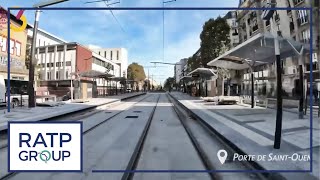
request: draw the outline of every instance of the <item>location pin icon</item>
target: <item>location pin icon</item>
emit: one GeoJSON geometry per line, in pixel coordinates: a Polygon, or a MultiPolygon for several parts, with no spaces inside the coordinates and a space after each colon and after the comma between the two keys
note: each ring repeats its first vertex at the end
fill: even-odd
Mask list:
{"type": "Polygon", "coordinates": [[[227,151],[226,151],[222,149],[223,150],[219,150],[217,154],[218,158],[222,165],[223,164],[224,164],[228,154],[227,155],[227,151]]]}

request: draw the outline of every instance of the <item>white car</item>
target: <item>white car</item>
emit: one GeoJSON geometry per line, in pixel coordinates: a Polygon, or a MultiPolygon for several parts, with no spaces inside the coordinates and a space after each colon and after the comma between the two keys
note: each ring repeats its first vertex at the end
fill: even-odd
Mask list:
{"type": "Polygon", "coordinates": [[[129,93],[132,92],[132,89],[129,88],[125,91],[129,93]]]}

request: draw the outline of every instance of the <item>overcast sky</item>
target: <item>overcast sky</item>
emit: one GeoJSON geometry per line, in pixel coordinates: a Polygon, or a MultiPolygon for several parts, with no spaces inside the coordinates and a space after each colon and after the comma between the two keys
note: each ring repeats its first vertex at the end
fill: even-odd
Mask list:
{"type": "MultiPolygon", "coordinates": [[[[113,11],[118,21],[118,23],[109,10],[104,10],[100,11],[94,10],[88,10],[86,11],[45,11],[41,14],[39,27],[59,37],[68,41],[75,42],[85,45],[94,45],[107,48],[116,47],[125,47],[128,51],[128,63],[137,62],[145,66],[152,66],[151,61],[163,61],[163,22],[162,11],[136,11],[132,10],[122,11],[113,11]]],[[[199,36],[204,22],[219,15],[224,16],[227,11],[201,11],[197,10],[187,11],[165,11],[165,35],[164,62],[169,62],[173,63],[177,62],[181,59],[192,55],[200,48],[200,41],[199,36]]],[[[168,7],[238,7],[238,0],[178,0],[175,2],[169,3],[164,6],[168,7]]],[[[112,5],[114,7],[162,7],[162,0],[121,0],[119,4],[112,5]]],[[[156,81],[163,81],[168,77],[174,75],[173,66],[166,66],[162,65],[156,69],[150,68],[150,75],[153,74],[156,81]]],[[[89,0],[71,0],[51,7],[107,7],[103,2],[86,4],[89,0]]],[[[6,7],[17,6],[30,7],[40,1],[30,0],[1,0],[1,6],[6,7]]],[[[34,11],[25,11],[29,23],[33,24],[34,16],[34,11]]],[[[118,0],[112,0],[109,3],[120,1],[118,0]]]]}

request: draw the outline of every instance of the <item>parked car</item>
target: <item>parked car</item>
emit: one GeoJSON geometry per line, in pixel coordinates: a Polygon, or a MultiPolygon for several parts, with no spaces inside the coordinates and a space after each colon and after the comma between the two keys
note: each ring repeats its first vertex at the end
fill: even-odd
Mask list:
{"type": "Polygon", "coordinates": [[[132,89],[129,88],[125,91],[129,93],[132,92],[132,89]]]}

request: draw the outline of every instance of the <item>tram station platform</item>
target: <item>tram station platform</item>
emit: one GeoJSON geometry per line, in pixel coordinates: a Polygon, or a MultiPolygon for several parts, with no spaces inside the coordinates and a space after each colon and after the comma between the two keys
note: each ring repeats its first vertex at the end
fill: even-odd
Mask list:
{"type": "MultiPolygon", "coordinates": [[[[276,118],[276,109],[272,108],[266,108],[257,106],[253,108],[249,104],[218,105],[214,102],[208,102],[197,97],[192,97],[186,94],[179,92],[172,92],[169,94],[173,97],[193,116],[201,120],[212,127],[218,136],[222,138],[229,146],[234,147],[246,155],[267,155],[266,161],[255,161],[254,163],[264,170],[281,171],[280,174],[288,179],[294,179],[298,176],[302,179],[317,179],[319,172],[319,153],[320,141],[319,136],[320,134],[319,119],[316,115],[310,121],[310,115],[305,115],[303,119],[299,119],[298,113],[283,110],[282,135],[282,140],[280,149],[273,149],[276,118]],[[268,161],[269,156],[272,152],[272,157],[276,156],[287,155],[291,156],[296,153],[301,157],[305,155],[311,158],[310,153],[312,149],[313,154],[312,158],[313,172],[310,172],[310,161],[294,161],[289,159],[276,161],[268,161]],[[312,147],[310,150],[310,130],[312,128],[312,147]],[[298,171],[302,173],[284,173],[284,172],[298,171]]],[[[233,157],[227,157],[232,160],[233,157]]]]}
{"type": "Polygon", "coordinates": [[[39,121],[60,116],[67,114],[76,112],[103,105],[112,103],[142,95],[147,93],[136,92],[138,93],[129,93],[116,96],[109,96],[105,98],[94,98],[78,101],[80,100],[68,101],[59,103],[55,106],[43,107],[38,106],[34,108],[21,107],[11,108],[11,112],[7,112],[7,109],[2,109],[0,116],[0,131],[7,129],[7,121],[39,121]]]}

